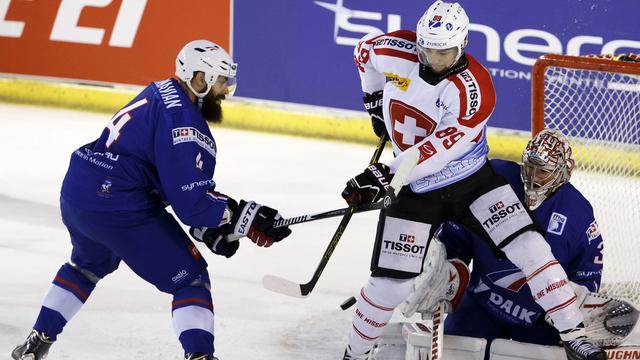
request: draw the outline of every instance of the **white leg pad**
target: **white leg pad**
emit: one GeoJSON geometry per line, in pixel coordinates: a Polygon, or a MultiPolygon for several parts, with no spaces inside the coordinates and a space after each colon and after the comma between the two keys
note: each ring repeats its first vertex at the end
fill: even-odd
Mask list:
{"type": "MultiPolygon", "coordinates": [[[[425,360],[430,359],[431,345],[431,328],[424,323],[390,323],[385,329],[376,345],[371,359],[375,360],[398,359],[413,360],[425,360]]],[[[443,340],[444,350],[443,358],[449,360],[483,360],[486,346],[486,339],[449,335],[445,335],[443,340]]]]}
{"type": "Polygon", "coordinates": [[[548,346],[526,343],[503,339],[496,339],[491,343],[490,350],[490,360],[538,360],[542,359],[555,360],[566,359],[566,355],[564,349],[559,346],[548,346]]]}

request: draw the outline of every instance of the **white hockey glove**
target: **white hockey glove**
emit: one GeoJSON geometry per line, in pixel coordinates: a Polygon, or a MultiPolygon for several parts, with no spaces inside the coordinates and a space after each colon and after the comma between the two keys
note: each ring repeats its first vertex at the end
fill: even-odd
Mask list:
{"type": "MultiPolygon", "coordinates": [[[[638,320],[639,312],[635,307],[625,300],[609,296],[605,294],[589,292],[587,288],[572,282],[571,283],[577,297],[577,302],[584,317],[584,323],[587,337],[600,347],[607,348],[616,347],[623,343],[633,330],[638,320]]],[[[553,323],[548,315],[544,317],[549,323],[553,325],[553,323]]]]}
{"type": "Polygon", "coordinates": [[[411,317],[417,312],[422,313],[423,319],[432,317],[433,312],[437,310],[440,303],[445,303],[445,312],[452,312],[457,306],[469,282],[469,269],[465,263],[457,259],[447,260],[447,255],[445,246],[435,237],[431,241],[425,259],[422,273],[415,279],[411,293],[399,306],[400,311],[407,317],[411,317]]]}

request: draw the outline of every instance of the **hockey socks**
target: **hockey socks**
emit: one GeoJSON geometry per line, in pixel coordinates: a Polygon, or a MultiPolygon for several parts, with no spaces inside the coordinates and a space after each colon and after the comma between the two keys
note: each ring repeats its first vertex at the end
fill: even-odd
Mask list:
{"type": "Polygon", "coordinates": [[[411,290],[413,279],[397,279],[374,277],[370,277],[366,287],[362,289],[360,294],[352,320],[352,327],[349,333],[349,346],[353,353],[362,354],[370,350],[374,343],[382,333],[383,329],[391,318],[394,310],[408,295],[411,290]]]}
{"type": "Polygon", "coordinates": [[[95,287],[95,283],[69,264],[67,263],[60,268],[48,290],[44,298],[41,309],[33,329],[44,333],[55,341],[58,334],[62,332],[65,325],[78,311],[86,301],[95,287]]]}
{"type": "Polygon", "coordinates": [[[554,327],[560,331],[576,328],[583,320],[583,316],[576,302],[576,295],[570,284],[565,271],[553,255],[548,244],[539,233],[530,231],[522,234],[509,244],[503,248],[507,258],[522,270],[525,275],[533,297],[537,304],[541,306],[552,320],[554,327]]]}
{"type": "Polygon", "coordinates": [[[187,353],[198,353],[214,355],[214,320],[213,305],[210,291],[208,289],[208,283],[206,284],[200,280],[197,280],[198,284],[180,289],[175,292],[172,304],[172,321],[175,332],[186,354],[187,353]]]}

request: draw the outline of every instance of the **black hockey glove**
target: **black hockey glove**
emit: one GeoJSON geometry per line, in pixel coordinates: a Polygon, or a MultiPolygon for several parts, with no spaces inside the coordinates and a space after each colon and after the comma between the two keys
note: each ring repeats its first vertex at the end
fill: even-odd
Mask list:
{"type": "Polygon", "coordinates": [[[342,196],[350,206],[376,202],[384,196],[386,191],[393,176],[388,166],[381,163],[375,163],[368,166],[364,171],[348,181],[345,188],[342,193],[342,196]]]}
{"type": "Polygon", "coordinates": [[[198,228],[192,227],[189,231],[192,237],[198,241],[203,242],[213,253],[229,258],[235,254],[239,247],[239,241],[227,241],[226,238],[232,231],[230,224],[228,223],[217,228],[212,228],[202,227],[198,228]]]}
{"type": "Polygon", "coordinates": [[[274,209],[267,206],[264,206],[252,201],[241,200],[231,219],[232,233],[238,235],[247,236],[260,247],[269,247],[275,242],[279,242],[291,234],[291,230],[287,227],[274,228],[273,226],[275,221],[281,218],[280,214],[274,209]]]}
{"type": "Polygon", "coordinates": [[[365,96],[363,98],[365,108],[371,117],[372,126],[373,130],[377,137],[381,137],[386,131],[386,127],[384,122],[383,113],[383,91],[378,91],[371,94],[365,93],[365,96]]]}

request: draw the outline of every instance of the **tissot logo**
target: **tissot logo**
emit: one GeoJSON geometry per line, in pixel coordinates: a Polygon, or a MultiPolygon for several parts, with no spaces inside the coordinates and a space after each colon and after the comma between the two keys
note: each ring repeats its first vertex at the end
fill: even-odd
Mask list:
{"type": "Polygon", "coordinates": [[[399,236],[399,240],[403,242],[414,243],[415,241],[415,236],[413,235],[404,234],[400,234],[399,236]]]}
{"type": "Polygon", "coordinates": [[[490,217],[486,219],[482,222],[484,226],[488,229],[495,225],[499,223],[506,217],[514,213],[519,214],[524,211],[519,202],[518,202],[505,207],[503,204],[501,209],[495,209],[495,211],[491,211],[495,206],[496,208],[497,204],[492,206],[489,210],[492,212],[490,217]]]}
{"type": "Polygon", "coordinates": [[[489,210],[492,214],[499,210],[500,209],[504,208],[504,205],[502,201],[499,201],[499,202],[493,205],[489,208],[489,210]]]}

